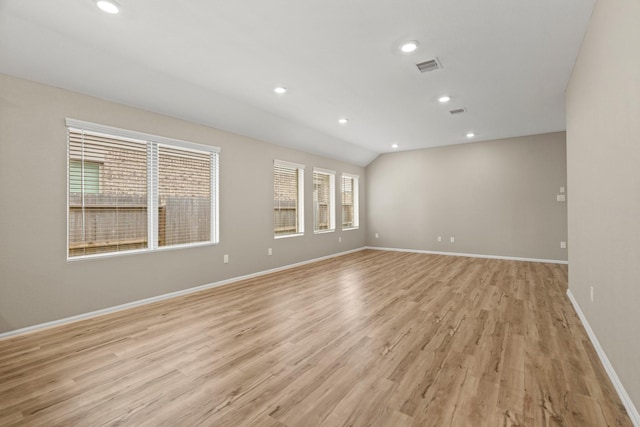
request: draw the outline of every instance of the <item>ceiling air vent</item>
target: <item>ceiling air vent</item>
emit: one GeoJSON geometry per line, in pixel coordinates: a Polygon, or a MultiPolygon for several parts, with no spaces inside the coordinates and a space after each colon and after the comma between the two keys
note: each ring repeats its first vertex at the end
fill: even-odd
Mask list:
{"type": "Polygon", "coordinates": [[[449,111],[451,115],[454,115],[464,113],[467,111],[466,108],[457,108],[449,111]]]}
{"type": "Polygon", "coordinates": [[[417,64],[416,65],[419,71],[423,73],[429,71],[435,70],[441,68],[441,66],[437,59],[433,59],[427,61],[421,62],[417,64]]]}

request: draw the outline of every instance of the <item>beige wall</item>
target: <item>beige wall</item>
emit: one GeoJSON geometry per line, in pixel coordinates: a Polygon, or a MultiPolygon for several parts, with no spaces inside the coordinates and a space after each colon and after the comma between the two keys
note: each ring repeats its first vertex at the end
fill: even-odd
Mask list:
{"type": "MultiPolygon", "coordinates": [[[[365,246],[365,177],[363,168],[258,141],[245,137],[28,81],[0,74],[0,333],[192,287],[328,255],[365,246]],[[221,147],[220,172],[220,245],[70,262],[66,262],[66,117],[168,137],[221,147]],[[314,166],[328,169],[360,175],[361,226],[359,230],[313,235],[312,172],[314,166]],[[272,170],[274,158],[305,164],[305,236],[273,240],[273,185],[272,170]],[[230,254],[230,264],[223,264],[223,254],[230,254]],[[273,248],[273,256],[266,255],[269,247],[273,248]]],[[[337,210],[337,222],[342,221],[337,210]]]]}
{"type": "Polygon", "coordinates": [[[555,201],[560,188],[566,186],[565,133],[538,135],[381,155],[367,167],[368,209],[368,244],[372,246],[396,248],[559,260],[566,260],[566,249],[560,249],[560,241],[566,241],[566,203],[555,201]],[[455,243],[450,243],[450,237],[455,237],[455,243]],[[442,236],[442,242],[437,241],[437,236],[442,236]]]}
{"type": "Polygon", "coordinates": [[[568,87],[566,99],[567,119],[568,182],[570,190],[569,209],[569,288],[576,299],[636,408],[640,408],[640,247],[640,0],[600,0],[596,5],[568,87]],[[594,300],[589,299],[591,286],[594,290],[594,300]]]}

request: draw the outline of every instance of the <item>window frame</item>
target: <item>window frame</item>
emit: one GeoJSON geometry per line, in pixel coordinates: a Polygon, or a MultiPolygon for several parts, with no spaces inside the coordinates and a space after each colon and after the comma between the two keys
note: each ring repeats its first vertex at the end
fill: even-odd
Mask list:
{"type": "Polygon", "coordinates": [[[314,186],[313,193],[314,228],[314,234],[330,233],[336,231],[335,197],[336,193],[335,188],[335,181],[336,171],[325,169],[317,167],[313,167],[313,182],[314,186]],[[318,224],[319,217],[318,213],[319,211],[319,206],[316,206],[317,202],[317,194],[315,184],[316,175],[323,175],[329,177],[329,191],[328,210],[329,222],[328,229],[318,229],[319,223],[318,224]]]}
{"type": "MultiPolygon", "coordinates": [[[[272,188],[274,192],[274,202],[275,200],[275,168],[295,169],[297,176],[297,196],[296,203],[297,225],[296,232],[285,234],[276,234],[275,223],[273,225],[273,229],[274,239],[290,238],[291,237],[303,236],[305,231],[304,226],[304,175],[305,165],[292,162],[275,159],[273,160],[272,175],[273,184],[272,188]]],[[[275,211],[275,205],[272,209],[272,215],[275,211]]]]}
{"type": "Polygon", "coordinates": [[[352,174],[348,173],[342,173],[341,178],[341,206],[345,207],[344,206],[344,179],[352,179],[353,207],[353,222],[351,226],[345,227],[344,216],[343,214],[341,219],[342,227],[342,231],[354,230],[359,229],[359,175],[352,174]]]}
{"type": "Polygon", "coordinates": [[[219,160],[221,148],[171,138],[73,119],[66,117],[65,122],[67,130],[66,207],[66,256],[67,262],[72,262],[93,259],[179,249],[206,246],[213,246],[219,244],[219,160]],[[107,137],[134,140],[145,143],[147,147],[147,247],[143,248],[94,254],[73,256],[69,256],[69,237],[70,229],[69,224],[70,162],[79,160],[70,158],[69,131],[81,132],[85,131],[94,134],[101,134],[107,137]],[[210,187],[211,191],[210,226],[210,239],[206,241],[166,246],[158,246],[158,150],[159,145],[169,146],[210,155],[210,187]]]}

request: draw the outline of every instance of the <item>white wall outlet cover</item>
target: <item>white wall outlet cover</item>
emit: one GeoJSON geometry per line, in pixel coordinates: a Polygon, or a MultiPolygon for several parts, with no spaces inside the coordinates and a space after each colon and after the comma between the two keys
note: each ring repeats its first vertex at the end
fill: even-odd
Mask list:
{"type": "Polygon", "coordinates": [[[450,237],[450,242],[453,243],[455,242],[455,238],[454,237],[450,237]]]}
{"type": "Polygon", "coordinates": [[[228,263],[229,261],[229,255],[227,254],[225,254],[223,258],[224,262],[224,263],[228,263]]]}
{"type": "Polygon", "coordinates": [[[557,197],[557,201],[560,202],[565,202],[566,200],[566,196],[563,194],[558,194],[557,197]]]}
{"type": "Polygon", "coordinates": [[[441,242],[442,241],[442,237],[440,236],[438,236],[437,239],[438,242],[441,242]]]}
{"type": "Polygon", "coordinates": [[[375,238],[379,238],[379,233],[375,233],[375,238]]]}
{"type": "Polygon", "coordinates": [[[560,193],[565,193],[565,187],[560,187],[560,193]]]}
{"type": "Polygon", "coordinates": [[[563,249],[567,248],[566,247],[566,242],[562,241],[560,243],[560,247],[563,249]]]}

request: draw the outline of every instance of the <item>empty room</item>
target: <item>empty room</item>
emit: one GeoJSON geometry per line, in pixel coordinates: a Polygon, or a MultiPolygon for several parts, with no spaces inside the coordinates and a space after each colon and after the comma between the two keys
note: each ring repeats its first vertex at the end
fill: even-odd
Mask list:
{"type": "Polygon", "coordinates": [[[435,0],[336,1],[0,0],[0,426],[392,426],[640,426],[640,0],[449,1],[435,0]]]}

